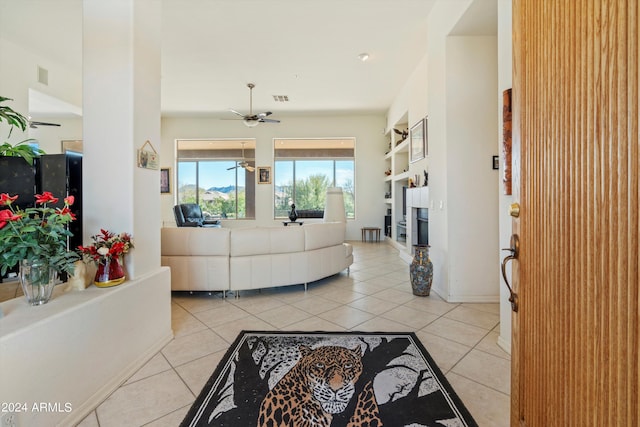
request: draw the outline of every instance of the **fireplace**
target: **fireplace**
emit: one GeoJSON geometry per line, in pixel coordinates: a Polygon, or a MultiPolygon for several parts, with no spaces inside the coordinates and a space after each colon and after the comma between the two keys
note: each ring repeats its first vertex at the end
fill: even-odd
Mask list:
{"type": "Polygon", "coordinates": [[[421,245],[425,245],[429,244],[428,229],[428,208],[418,208],[414,210],[416,214],[417,236],[417,244],[421,245]]]}

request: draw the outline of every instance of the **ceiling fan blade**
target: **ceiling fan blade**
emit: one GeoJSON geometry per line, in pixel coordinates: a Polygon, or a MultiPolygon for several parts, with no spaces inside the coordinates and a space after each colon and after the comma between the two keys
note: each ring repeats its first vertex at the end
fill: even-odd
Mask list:
{"type": "Polygon", "coordinates": [[[263,118],[258,121],[265,123],[280,123],[280,120],[272,119],[267,119],[263,118]]]}
{"type": "Polygon", "coordinates": [[[244,118],[245,116],[245,115],[235,110],[231,109],[229,109],[229,111],[239,116],[244,118]]]}
{"type": "Polygon", "coordinates": [[[227,169],[227,170],[231,170],[235,169],[239,167],[239,165],[236,165],[236,166],[228,168],[227,169]]]}
{"type": "Polygon", "coordinates": [[[29,121],[29,127],[35,129],[39,126],[53,126],[60,127],[61,125],[56,123],[52,123],[35,121],[29,121]]]}
{"type": "Polygon", "coordinates": [[[246,168],[245,169],[249,171],[249,172],[253,172],[255,171],[255,167],[248,165],[244,167],[246,168]]]}
{"type": "Polygon", "coordinates": [[[257,117],[262,118],[264,118],[272,114],[272,112],[271,111],[267,111],[265,112],[264,112],[257,114],[257,117]]]}

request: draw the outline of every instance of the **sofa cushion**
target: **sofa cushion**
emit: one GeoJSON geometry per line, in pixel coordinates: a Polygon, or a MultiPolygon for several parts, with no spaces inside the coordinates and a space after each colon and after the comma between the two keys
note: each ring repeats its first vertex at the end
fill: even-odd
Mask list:
{"type": "Polygon", "coordinates": [[[304,232],[300,227],[260,227],[258,228],[252,228],[232,229],[230,238],[231,246],[231,256],[244,256],[298,252],[304,251],[304,241],[305,237],[304,232]]]}
{"type": "Polygon", "coordinates": [[[181,227],[176,228],[164,227],[161,232],[161,255],[166,256],[229,256],[230,244],[229,240],[230,230],[227,228],[203,228],[181,227]]]}
{"type": "Polygon", "coordinates": [[[346,229],[346,224],[342,222],[332,222],[328,223],[305,224],[301,227],[305,233],[305,250],[312,250],[337,245],[341,245],[344,241],[346,229]]]}

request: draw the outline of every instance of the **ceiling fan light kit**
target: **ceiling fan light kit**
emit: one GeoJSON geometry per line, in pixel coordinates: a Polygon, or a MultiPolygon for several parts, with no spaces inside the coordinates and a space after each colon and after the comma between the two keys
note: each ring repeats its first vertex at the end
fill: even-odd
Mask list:
{"type": "Polygon", "coordinates": [[[244,119],[243,122],[247,127],[256,127],[259,123],[259,121],[258,120],[254,120],[244,119]]]}

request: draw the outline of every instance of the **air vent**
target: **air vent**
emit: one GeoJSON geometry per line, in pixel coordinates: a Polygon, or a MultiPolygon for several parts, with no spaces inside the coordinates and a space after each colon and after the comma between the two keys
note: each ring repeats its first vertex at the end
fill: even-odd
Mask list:
{"type": "Polygon", "coordinates": [[[48,70],[39,66],[37,68],[37,79],[39,83],[46,85],[48,85],[48,70]]]}
{"type": "Polygon", "coordinates": [[[286,95],[273,95],[274,101],[279,102],[287,102],[289,101],[289,97],[286,95]]]}

